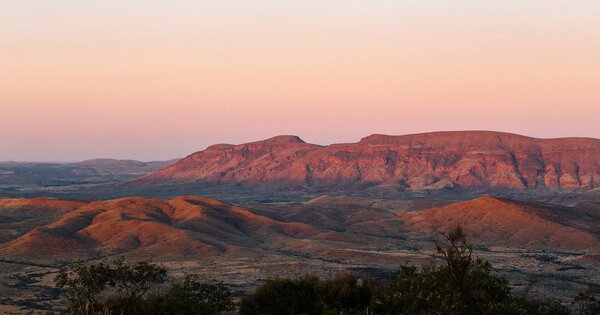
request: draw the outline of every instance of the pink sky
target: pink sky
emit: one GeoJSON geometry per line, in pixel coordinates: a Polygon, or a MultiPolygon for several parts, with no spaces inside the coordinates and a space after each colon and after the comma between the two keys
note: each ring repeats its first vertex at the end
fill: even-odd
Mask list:
{"type": "Polygon", "coordinates": [[[541,137],[581,136],[600,137],[600,1],[387,1],[279,1],[269,0],[195,1],[96,1],[2,0],[0,6],[0,160],[71,161],[97,157],[128,158],[150,160],[180,157],[217,142],[240,143],[282,134],[295,134],[313,143],[353,142],[372,133],[402,134],[428,131],[481,129],[506,131],[541,137]]]}

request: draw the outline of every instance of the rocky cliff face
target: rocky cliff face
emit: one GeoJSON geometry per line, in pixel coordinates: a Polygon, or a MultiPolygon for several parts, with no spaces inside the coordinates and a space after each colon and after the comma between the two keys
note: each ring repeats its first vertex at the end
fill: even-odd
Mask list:
{"type": "Polygon", "coordinates": [[[292,189],[315,188],[326,190],[360,190],[377,188],[400,190],[477,190],[486,189],[497,190],[508,189],[512,190],[545,189],[581,189],[588,190],[600,187],[600,139],[586,138],[537,139],[513,134],[483,131],[465,131],[461,132],[438,132],[401,136],[371,135],[356,143],[322,146],[306,143],[296,136],[280,136],[262,141],[238,145],[216,145],[191,155],[175,164],[130,183],[134,185],[156,185],[205,182],[210,183],[233,183],[242,185],[292,189]]]}

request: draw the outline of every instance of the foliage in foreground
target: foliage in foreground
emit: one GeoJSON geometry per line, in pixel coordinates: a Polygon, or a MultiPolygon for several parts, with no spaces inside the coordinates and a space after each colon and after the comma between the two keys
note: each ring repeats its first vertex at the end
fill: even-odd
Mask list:
{"type": "Polygon", "coordinates": [[[385,291],[382,297],[377,302],[378,309],[384,313],[395,314],[503,314],[519,312],[519,305],[512,296],[508,281],[504,278],[493,274],[490,264],[477,257],[473,257],[472,247],[466,240],[462,229],[457,228],[444,235],[445,244],[436,244],[437,257],[441,258],[442,264],[433,263],[424,267],[420,270],[413,266],[403,266],[394,273],[394,281],[385,291]]]}
{"type": "Polygon", "coordinates": [[[87,315],[134,314],[201,314],[218,314],[233,311],[235,307],[228,287],[222,284],[213,285],[200,282],[198,276],[193,274],[186,276],[184,280],[173,284],[166,292],[160,293],[150,291],[167,280],[167,270],[162,266],[146,261],[136,263],[132,265],[126,264],[123,258],[119,258],[111,264],[102,263],[86,266],[77,266],[68,271],[60,272],[55,279],[56,286],[63,289],[66,294],[69,302],[68,309],[69,314],[87,315]]]}
{"type": "Polygon", "coordinates": [[[597,292],[595,292],[592,287],[588,287],[580,292],[575,298],[575,301],[578,306],[578,310],[581,315],[596,315],[600,314],[600,297],[597,292]]]}
{"type": "Polygon", "coordinates": [[[371,279],[359,279],[354,273],[343,273],[329,279],[321,280],[314,276],[306,276],[295,279],[278,278],[268,280],[252,293],[242,298],[239,311],[240,315],[265,314],[367,314],[371,313],[369,309],[375,296],[381,290],[382,286],[371,279]]]}
{"type": "MultiPolygon", "coordinates": [[[[558,315],[571,314],[571,310],[558,299],[537,300],[513,296],[510,285],[505,278],[494,273],[489,263],[473,255],[472,247],[466,240],[462,229],[458,227],[445,234],[443,242],[436,245],[437,259],[420,268],[409,265],[402,266],[395,272],[390,283],[381,283],[369,278],[360,278],[354,273],[342,273],[326,280],[310,275],[294,278],[276,278],[267,280],[254,291],[241,298],[236,311],[242,315],[358,314],[431,314],[482,315],[509,314],[558,315]]],[[[174,283],[167,289],[157,290],[167,279],[166,268],[149,262],[139,262],[129,266],[122,258],[110,264],[103,263],[75,267],[68,271],[59,273],[55,280],[57,286],[63,288],[68,297],[70,313],[83,315],[138,314],[233,314],[236,310],[229,288],[223,284],[204,284],[197,275],[187,275],[184,280],[174,283]]],[[[589,287],[578,294],[572,304],[577,313],[583,315],[600,314],[600,296],[589,287]]]]}

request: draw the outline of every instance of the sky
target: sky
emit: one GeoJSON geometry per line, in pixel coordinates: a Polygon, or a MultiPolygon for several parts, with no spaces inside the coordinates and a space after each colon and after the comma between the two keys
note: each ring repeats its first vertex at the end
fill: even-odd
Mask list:
{"type": "Polygon", "coordinates": [[[357,141],[370,133],[403,134],[444,130],[497,130],[544,138],[572,136],[600,137],[600,0],[490,1],[309,0],[301,1],[267,0],[140,1],[126,0],[1,0],[0,5],[0,160],[33,161],[73,161],[101,157],[158,160],[182,157],[216,143],[243,143],[282,134],[296,134],[308,142],[323,144],[357,141]]]}

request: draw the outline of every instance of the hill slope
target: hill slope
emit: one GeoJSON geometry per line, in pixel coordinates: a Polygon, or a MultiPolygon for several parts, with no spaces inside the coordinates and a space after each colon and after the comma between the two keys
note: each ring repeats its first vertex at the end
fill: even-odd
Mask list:
{"type": "Polygon", "coordinates": [[[405,229],[416,235],[432,235],[432,231],[445,232],[456,226],[462,226],[469,236],[480,244],[496,246],[508,246],[518,248],[544,248],[577,250],[593,248],[600,248],[600,241],[597,235],[564,224],[564,220],[560,217],[552,216],[553,211],[524,204],[486,196],[477,199],[455,203],[439,208],[435,208],[409,213],[401,211],[397,212],[405,224],[405,229]],[[548,218],[554,217],[555,221],[548,218]]]}
{"type": "Polygon", "coordinates": [[[193,256],[198,257],[227,253],[235,254],[241,250],[251,251],[253,248],[273,240],[291,238],[309,239],[322,233],[316,229],[301,223],[282,222],[253,213],[245,209],[210,199],[195,197],[182,197],[166,200],[137,197],[131,197],[105,201],[95,201],[68,212],[49,224],[34,228],[23,236],[0,245],[0,255],[11,259],[45,261],[56,261],[78,259],[87,259],[101,256],[126,254],[138,257],[154,256],[177,257],[193,256]]]}
{"type": "Polygon", "coordinates": [[[161,260],[195,259],[219,256],[245,258],[267,257],[274,255],[331,258],[327,252],[342,253],[351,262],[360,251],[373,250],[384,253],[390,248],[402,247],[431,248],[431,236],[459,225],[463,226],[473,244],[529,249],[574,250],[600,250],[600,241],[596,225],[583,225],[572,216],[564,216],[566,209],[554,209],[489,197],[460,202],[378,200],[352,197],[329,197],[325,196],[301,203],[257,204],[241,207],[202,197],[179,197],[172,199],[157,199],[137,197],[82,203],[53,200],[0,200],[0,213],[6,217],[17,202],[21,209],[38,209],[24,216],[37,225],[18,225],[13,236],[0,241],[0,259],[9,260],[59,263],[63,261],[89,259],[115,255],[125,255],[138,258],[150,257],[161,260]]]}
{"type": "Polygon", "coordinates": [[[86,204],[85,202],[72,201],[36,198],[37,199],[0,199],[0,243],[12,240],[22,235],[35,227],[44,225],[52,222],[63,215],[86,204]]]}

